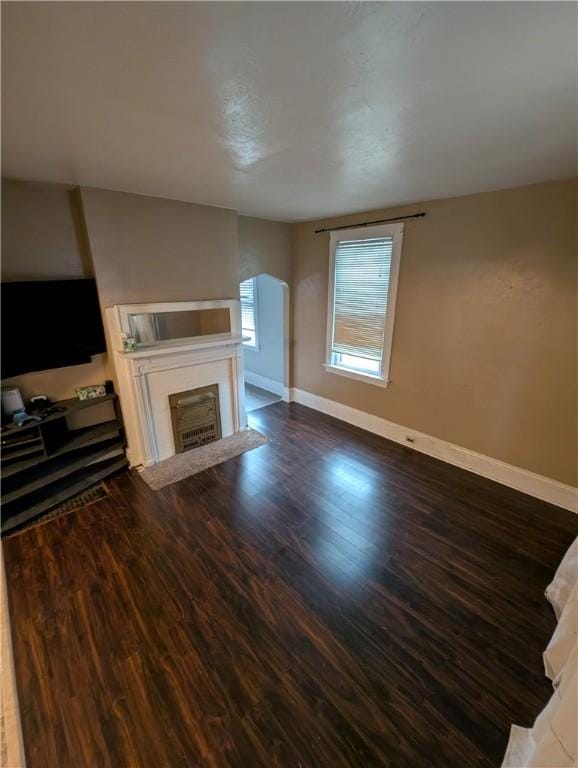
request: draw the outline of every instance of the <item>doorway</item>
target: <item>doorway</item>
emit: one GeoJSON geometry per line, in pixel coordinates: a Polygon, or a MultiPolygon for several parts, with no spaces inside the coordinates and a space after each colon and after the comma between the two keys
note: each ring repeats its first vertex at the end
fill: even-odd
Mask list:
{"type": "Polygon", "coordinates": [[[289,322],[288,299],[288,287],[286,283],[266,273],[242,281],[240,288],[241,298],[242,332],[244,337],[243,352],[245,387],[245,406],[248,413],[270,405],[281,400],[288,400],[288,328],[289,322]]]}

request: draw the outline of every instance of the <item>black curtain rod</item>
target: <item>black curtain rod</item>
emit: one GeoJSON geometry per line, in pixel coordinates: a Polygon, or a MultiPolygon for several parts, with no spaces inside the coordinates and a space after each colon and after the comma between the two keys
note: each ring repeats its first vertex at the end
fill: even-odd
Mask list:
{"type": "Polygon", "coordinates": [[[426,216],[426,212],[419,212],[419,213],[408,215],[378,220],[364,222],[360,223],[327,228],[315,230],[315,234],[340,230],[362,227],[379,224],[401,221],[406,219],[421,218],[426,216]]]}

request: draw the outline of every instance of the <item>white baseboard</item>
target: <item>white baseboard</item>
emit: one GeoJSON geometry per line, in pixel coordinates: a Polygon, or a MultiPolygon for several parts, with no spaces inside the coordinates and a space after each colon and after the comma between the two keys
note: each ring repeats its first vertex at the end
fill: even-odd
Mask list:
{"type": "Polygon", "coordinates": [[[278,395],[287,402],[289,401],[289,389],[283,385],[283,383],[260,375],[250,371],[245,368],[244,375],[247,383],[278,395]]]}
{"type": "Polygon", "coordinates": [[[322,397],[300,389],[292,388],[290,392],[291,400],[383,437],[464,469],[565,509],[578,513],[578,489],[562,483],[445,441],[322,397]]]}

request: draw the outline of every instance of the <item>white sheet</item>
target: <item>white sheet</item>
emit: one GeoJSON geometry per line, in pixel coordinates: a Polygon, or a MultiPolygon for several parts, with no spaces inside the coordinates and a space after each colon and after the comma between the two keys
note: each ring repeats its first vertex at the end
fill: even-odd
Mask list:
{"type": "Polygon", "coordinates": [[[547,705],[529,729],[513,725],[502,768],[578,768],[578,537],[566,554],[546,592],[559,621],[556,629],[544,654],[544,661],[547,675],[553,682],[554,692],[547,705]]]}

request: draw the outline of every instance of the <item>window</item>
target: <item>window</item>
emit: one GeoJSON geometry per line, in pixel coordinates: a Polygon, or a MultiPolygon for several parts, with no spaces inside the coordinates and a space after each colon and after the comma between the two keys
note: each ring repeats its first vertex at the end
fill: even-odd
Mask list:
{"type": "Polygon", "coordinates": [[[251,278],[240,283],[241,315],[242,336],[249,338],[243,342],[245,346],[253,347],[257,347],[256,297],[257,293],[256,286],[256,278],[251,278]]]}
{"type": "Polygon", "coordinates": [[[394,224],[331,232],[331,263],[329,289],[326,370],[387,387],[397,285],[403,228],[403,224],[394,224]]]}

